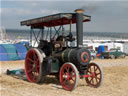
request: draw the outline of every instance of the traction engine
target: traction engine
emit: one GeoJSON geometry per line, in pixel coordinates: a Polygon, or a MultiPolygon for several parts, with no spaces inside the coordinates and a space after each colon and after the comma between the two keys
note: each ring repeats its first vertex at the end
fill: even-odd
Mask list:
{"type": "Polygon", "coordinates": [[[65,90],[69,90],[70,91],[74,89],[78,84],[79,77],[81,79],[85,79],[85,80],[89,86],[97,88],[101,85],[103,78],[103,73],[102,69],[98,64],[90,62],[91,60],[90,52],[87,48],[83,47],[83,22],[91,21],[91,17],[83,14],[84,10],[80,9],[75,10],[76,13],[64,13],[56,14],[48,16],[23,21],[22,20],[21,25],[31,26],[30,37],[30,42],[34,44],[38,43],[37,47],[32,47],[29,49],[25,59],[25,71],[27,78],[30,82],[39,83],[45,81],[46,76],[49,75],[54,75],[59,79],[60,83],[65,90]],[[71,25],[76,23],[76,38],[73,37],[73,33],[71,31],[71,25]],[[68,33],[70,34],[66,35],[65,36],[64,25],[68,25],[66,24],[70,24],[70,29],[68,33]],[[34,32],[35,29],[40,29],[41,35],[39,34],[36,35],[34,32]],[[35,38],[35,43],[32,42],[32,34],[34,34],[35,38]],[[75,42],[76,46],[69,45],[75,42]],[[48,28],[48,31],[44,30],[44,28],[48,28]],[[57,26],[60,26],[57,31],[56,26],[57,28],[57,26]],[[55,31],[51,32],[54,27],[55,31]],[[39,41],[38,37],[40,37],[39,41]],[[62,33],[62,34],[59,33],[63,32],[62,33]]]}

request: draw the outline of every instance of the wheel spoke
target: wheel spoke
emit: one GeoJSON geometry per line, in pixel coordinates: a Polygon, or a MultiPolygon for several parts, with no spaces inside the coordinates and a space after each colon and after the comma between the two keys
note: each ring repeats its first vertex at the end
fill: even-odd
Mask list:
{"type": "Polygon", "coordinates": [[[66,78],[63,82],[64,82],[64,85],[67,81],[67,80],[66,78]]]}
{"type": "Polygon", "coordinates": [[[41,66],[38,65],[35,67],[39,68],[41,66]]]}
{"type": "Polygon", "coordinates": [[[36,72],[36,68],[32,68],[32,71],[35,72],[36,72]]]}
{"type": "Polygon", "coordinates": [[[95,65],[93,68],[93,69],[95,73],[95,65]]]}
{"type": "Polygon", "coordinates": [[[100,75],[102,73],[96,73],[96,75],[100,75]]]}
{"type": "Polygon", "coordinates": [[[32,72],[33,69],[29,69],[27,72],[29,73],[32,72]]]}
{"type": "Polygon", "coordinates": [[[36,72],[36,68],[32,68],[32,71],[35,72],[36,72]]]}
{"type": "Polygon", "coordinates": [[[92,74],[92,72],[88,71],[88,73],[92,74]]]}
{"type": "Polygon", "coordinates": [[[34,63],[29,63],[31,64],[27,65],[29,68],[32,68],[33,64],[34,63]]]}
{"type": "Polygon", "coordinates": [[[95,71],[97,71],[98,67],[97,68],[96,66],[95,71]]]}
{"type": "Polygon", "coordinates": [[[28,60],[33,63],[35,62],[30,58],[28,56],[27,59],[28,60]]]}
{"type": "Polygon", "coordinates": [[[36,63],[37,59],[37,55],[34,51],[33,55],[35,63],[36,63]]]}
{"type": "Polygon", "coordinates": [[[76,81],[72,78],[70,79],[74,82],[76,81]]]}
{"type": "Polygon", "coordinates": [[[97,77],[96,79],[95,77],[96,83],[98,83],[97,77]]]}
{"type": "Polygon", "coordinates": [[[36,67],[36,71],[39,73],[40,72],[40,68],[38,67],[36,67]]]}
{"type": "Polygon", "coordinates": [[[94,77],[92,80],[92,84],[94,84],[94,77]]]}
{"type": "Polygon", "coordinates": [[[74,71],[74,70],[70,68],[70,72],[69,72],[72,76],[72,74],[74,71]]]}
{"type": "Polygon", "coordinates": [[[100,80],[100,78],[97,77],[95,78],[100,80]]]}
{"type": "Polygon", "coordinates": [[[69,65],[66,69],[69,74],[69,65]]]}
{"type": "Polygon", "coordinates": [[[39,59],[36,59],[36,63],[39,63],[39,59]]]}
{"type": "Polygon", "coordinates": [[[91,67],[90,68],[90,72],[92,72],[91,67]]]}
{"type": "Polygon", "coordinates": [[[91,77],[90,81],[88,82],[91,82],[93,78],[91,77]]]}
{"type": "Polygon", "coordinates": [[[36,78],[36,75],[34,74],[33,80],[37,79],[36,78]]]}

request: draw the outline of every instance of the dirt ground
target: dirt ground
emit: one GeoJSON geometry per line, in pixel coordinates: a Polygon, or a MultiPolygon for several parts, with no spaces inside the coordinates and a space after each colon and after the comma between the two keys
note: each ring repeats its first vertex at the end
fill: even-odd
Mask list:
{"type": "Polygon", "coordinates": [[[71,91],[66,91],[63,89],[62,88],[58,80],[57,80],[53,77],[49,77],[47,78],[45,83],[41,84],[37,84],[31,83],[25,80],[20,79],[15,77],[10,76],[5,74],[6,70],[7,69],[11,69],[24,68],[24,61],[14,61],[4,62],[0,62],[0,96],[128,96],[128,57],[124,58],[126,59],[113,59],[115,60],[105,59],[104,60],[98,59],[91,61],[100,64],[103,68],[104,73],[104,77],[103,84],[98,88],[92,88],[88,86],[87,85],[84,79],[83,80],[79,80],[79,83],[76,89],[70,92],[71,91]]]}

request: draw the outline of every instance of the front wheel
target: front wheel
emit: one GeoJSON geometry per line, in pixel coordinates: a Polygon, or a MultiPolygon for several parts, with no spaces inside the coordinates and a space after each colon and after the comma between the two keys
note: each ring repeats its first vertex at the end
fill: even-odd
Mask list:
{"type": "Polygon", "coordinates": [[[78,71],[74,64],[70,63],[66,63],[61,67],[60,72],[60,82],[63,88],[66,90],[70,91],[74,89],[74,87],[75,89],[78,84],[79,74],[78,76],[78,71]]]}
{"type": "Polygon", "coordinates": [[[87,74],[88,75],[90,76],[85,78],[85,79],[88,85],[95,88],[99,87],[102,83],[104,76],[102,68],[100,67],[101,66],[95,63],[91,63],[88,65],[87,74]]]}

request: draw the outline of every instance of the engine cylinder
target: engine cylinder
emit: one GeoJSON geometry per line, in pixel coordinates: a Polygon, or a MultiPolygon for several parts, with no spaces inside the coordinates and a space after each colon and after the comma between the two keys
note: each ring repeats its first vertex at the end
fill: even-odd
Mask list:
{"type": "Polygon", "coordinates": [[[91,59],[90,52],[90,51],[84,48],[76,48],[72,49],[65,49],[63,52],[56,55],[59,59],[60,60],[62,60],[60,61],[64,63],[67,62],[71,62],[77,66],[83,66],[88,65],[91,59]]]}

